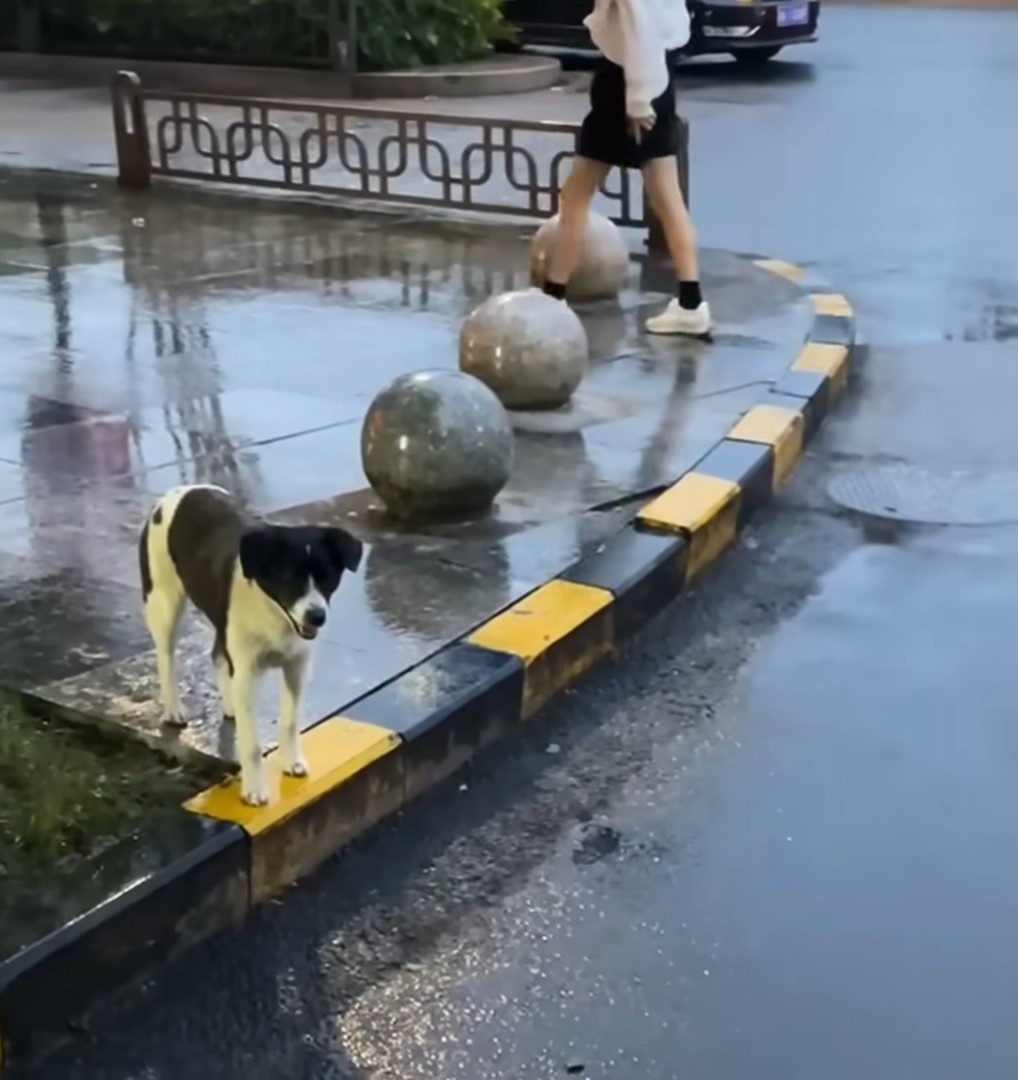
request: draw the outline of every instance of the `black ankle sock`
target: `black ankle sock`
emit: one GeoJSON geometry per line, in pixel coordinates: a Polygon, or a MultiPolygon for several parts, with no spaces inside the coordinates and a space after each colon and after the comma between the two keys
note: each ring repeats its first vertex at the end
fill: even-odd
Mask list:
{"type": "Polygon", "coordinates": [[[680,307],[686,310],[694,310],[698,308],[703,301],[701,287],[699,281],[681,281],[678,283],[677,296],[680,307]]]}
{"type": "Polygon", "coordinates": [[[564,300],[566,296],[566,285],[561,283],[556,282],[549,280],[545,280],[543,287],[544,293],[553,298],[560,300],[564,300]]]}

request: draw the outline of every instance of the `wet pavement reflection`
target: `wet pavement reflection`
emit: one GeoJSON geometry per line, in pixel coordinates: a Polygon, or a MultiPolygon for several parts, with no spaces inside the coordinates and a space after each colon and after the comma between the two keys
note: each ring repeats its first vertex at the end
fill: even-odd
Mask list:
{"type": "MultiPolygon", "coordinates": [[[[0,189],[0,533],[1,679],[76,712],[124,724],[172,751],[232,757],[232,735],[220,725],[209,675],[207,633],[196,622],[188,628],[182,667],[193,726],[173,743],[160,726],[154,691],[154,667],[139,609],[135,545],[141,522],[154,497],[178,483],[220,483],[256,512],[288,521],[342,521],[369,545],[362,572],[345,583],[317,662],[305,722],[313,722],[424,659],[572,562],[623,524],[630,499],[690,467],[788,364],[807,328],[807,308],[797,290],[733,254],[707,252],[704,277],[721,324],[715,345],[647,340],[638,327],[669,290],[668,272],[636,261],[622,300],[582,311],[592,350],[592,369],[570,407],[554,414],[518,414],[515,470],[490,517],[479,521],[410,530],[391,523],[368,487],[360,466],[360,422],[371,397],[389,380],[410,370],[456,364],[458,322],[491,292],[527,285],[527,230],[483,230],[341,214],[330,210],[276,208],[174,190],[139,199],[93,185],[4,179],[0,189]]],[[[275,703],[265,700],[266,740],[273,739],[275,703]]]]}

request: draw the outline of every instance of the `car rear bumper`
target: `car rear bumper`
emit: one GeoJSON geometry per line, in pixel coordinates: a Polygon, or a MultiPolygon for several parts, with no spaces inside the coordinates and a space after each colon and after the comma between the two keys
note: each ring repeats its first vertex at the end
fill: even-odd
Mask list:
{"type": "MultiPolygon", "coordinates": [[[[691,39],[684,52],[689,55],[769,48],[813,41],[817,39],[821,0],[754,0],[734,2],[723,0],[688,0],[691,19],[691,39]],[[803,6],[808,8],[806,22],[783,27],[780,12],[803,6]]],[[[555,49],[591,50],[592,46],[583,19],[593,6],[593,0],[506,0],[504,7],[507,18],[519,28],[522,44],[555,49]]]]}
{"type": "Polygon", "coordinates": [[[695,3],[690,5],[692,16],[691,39],[686,54],[727,53],[744,50],[767,49],[817,41],[821,0],[777,0],[773,2],[730,4],[722,3],[695,3]],[[784,20],[792,10],[801,7],[807,8],[805,21],[789,25],[783,25],[784,20]]]}

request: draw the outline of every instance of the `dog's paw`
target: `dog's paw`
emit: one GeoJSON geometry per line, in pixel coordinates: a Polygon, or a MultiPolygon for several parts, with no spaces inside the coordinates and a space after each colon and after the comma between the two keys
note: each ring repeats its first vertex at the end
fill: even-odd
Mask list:
{"type": "Polygon", "coordinates": [[[297,778],[304,778],[308,776],[308,767],[306,761],[302,758],[298,758],[286,766],[283,771],[286,775],[297,778]]]}
{"type": "Polygon", "coordinates": [[[260,775],[250,782],[245,782],[242,778],[241,791],[242,801],[249,806],[258,807],[266,806],[270,801],[270,795],[264,777],[260,775]]]}
{"type": "Polygon", "coordinates": [[[241,796],[244,803],[250,806],[259,807],[267,805],[270,801],[270,793],[264,769],[259,759],[259,766],[248,770],[242,770],[241,779],[241,796]]]}

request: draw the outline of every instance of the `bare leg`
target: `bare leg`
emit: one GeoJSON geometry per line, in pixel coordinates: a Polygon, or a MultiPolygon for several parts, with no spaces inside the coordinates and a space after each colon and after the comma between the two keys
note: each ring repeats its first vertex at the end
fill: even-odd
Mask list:
{"type": "Polygon", "coordinates": [[[300,707],[309,666],[309,656],[303,655],[291,658],[282,666],[283,690],[280,717],[280,752],[282,756],[283,770],[286,774],[297,777],[307,776],[308,771],[306,762],[302,755],[300,741],[300,707]]]}
{"type": "Polygon", "coordinates": [[[682,281],[699,281],[698,238],[682,196],[676,158],[664,157],[650,160],[642,170],[646,194],[653,210],[661,223],[675,269],[677,280],[682,281]]]}
{"type": "Polygon", "coordinates": [[[711,312],[701,293],[697,235],[682,196],[677,163],[674,157],[664,157],[650,160],[643,168],[644,185],[648,200],[663,229],[675,271],[677,282],[676,296],[662,313],[647,320],[646,327],[650,333],[707,337],[712,329],[711,312]]]}
{"type": "Polygon", "coordinates": [[[569,281],[580,255],[590,204],[610,170],[610,166],[578,156],[574,161],[570,174],[564,183],[560,192],[559,225],[557,240],[551,252],[547,267],[546,280],[554,285],[565,286],[569,281]]]}

